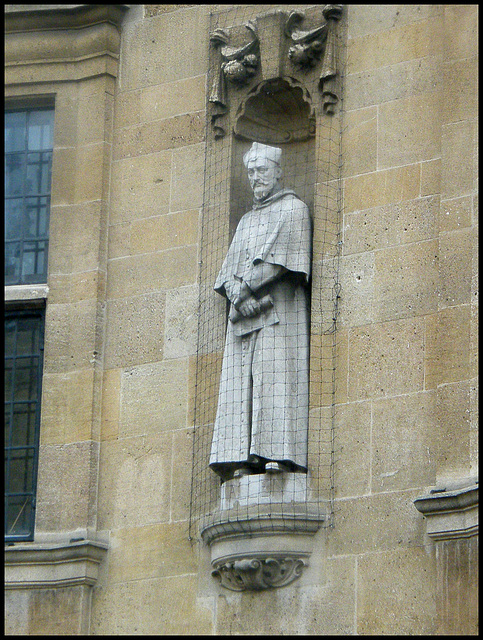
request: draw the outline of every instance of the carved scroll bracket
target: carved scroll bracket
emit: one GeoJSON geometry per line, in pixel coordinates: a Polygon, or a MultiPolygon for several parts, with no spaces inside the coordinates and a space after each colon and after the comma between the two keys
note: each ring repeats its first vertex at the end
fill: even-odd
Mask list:
{"type": "MultiPolygon", "coordinates": [[[[244,26],[249,31],[249,39],[244,38],[236,24],[228,30],[217,28],[210,35],[210,41],[216,52],[213,71],[214,75],[209,101],[211,105],[211,120],[215,138],[226,136],[228,125],[223,123],[230,110],[229,93],[249,87],[257,77],[265,82],[270,82],[283,77],[294,77],[297,82],[312,83],[317,77],[317,67],[321,66],[318,82],[318,87],[322,95],[322,105],[324,113],[332,115],[339,98],[338,78],[337,23],[342,15],[343,5],[329,4],[317,13],[317,18],[312,12],[309,19],[316,25],[306,29],[301,28],[307,16],[301,11],[292,11],[288,16],[283,12],[278,11],[272,14],[265,14],[247,22],[244,26]],[[231,42],[237,41],[237,47],[231,42]]],[[[235,100],[244,99],[239,93],[235,100]]]]}
{"type": "Polygon", "coordinates": [[[284,33],[294,42],[288,52],[289,60],[296,69],[306,72],[314,68],[322,57],[322,67],[319,82],[319,88],[322,94],[324,112],[331,115],[335,112],[335,107],[339,98],[336,84],[338,76],[336,32],[336,22],[341,19],[343,5],[328,4],[324,7],[323,12],[326,22],[320,26],[307,30],[303,30],[299,28],[305,17],[304,13],[297,11],[292,12],[288,17],[284,33]]]}
{"type": "Polygon", "coordinates": [[[218,120],[227,113],[229,107],[227,81],[239,88],[245,86],[256,72],[259,64],[259,54],[258,50],[259,42],[256,24],[250,21],[245,26],[251,33],[251,40],[242,46],[234,47],[229,45],[230,37],[224,29],[216,29],[210,36],[210,41],[215,48],[219,50],[220,59],[218,71],[215,76],[209,100],[213,104],[212,123],[215,134],[215,138],[224,136],[226,132],[218,120]]]}
{"type": "Polygon", "coordinates": [[[222,586],[232,591],[261,590],[286,586],[298,578],[301,574],[306,563],[305,558],[282,555],[275,556],[261,556],[245,557],[216,563],[212,575],[220,580],[222,586]]]}

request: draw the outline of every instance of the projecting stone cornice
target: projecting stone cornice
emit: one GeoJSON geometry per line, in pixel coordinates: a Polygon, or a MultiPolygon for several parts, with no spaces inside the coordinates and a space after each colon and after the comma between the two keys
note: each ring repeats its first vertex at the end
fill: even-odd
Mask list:
{"type": "Polygon", "coordinates": [[[5,15],[5,52],[6,84],[23,84],[33,82],[50,82],[74,80],[105,74],[116,77],[117,73],[120,44],[120,23],[129,5],[7,5],[5,15]]]}
{"type": "Polygon", "coordinates": [[[37,544],[33,543],[22,543],[5,547],[5,589],[48,588],[84,585],[93,585],[97,581],[99,566],[107,551],[107,545],[97,541],[84,540],[76,542],[54,544],[50,543],[37,544]]]}
{"type": "Polygon", "coordinates": [[[415,507],[425,516],[427,524],[427,533],[433,540],[444,540],[470,537],[478,534],[478,479],[464,479],[460,482],[448,483],[443,486],[433,488],[429,493],[417,498],[414,502],[415,507]]]}
{"type": "Polygon", "coordinates": [[[84,4],[63,5],[56,4],[34,5],[7,5],[5,7],[5,33],[59,29],[76,29],[88,27],[97,24],[108,22],[117,27],[120,25],[123,15],[130,6],[123,4],[106,4],[102,5],[84,4]]]}

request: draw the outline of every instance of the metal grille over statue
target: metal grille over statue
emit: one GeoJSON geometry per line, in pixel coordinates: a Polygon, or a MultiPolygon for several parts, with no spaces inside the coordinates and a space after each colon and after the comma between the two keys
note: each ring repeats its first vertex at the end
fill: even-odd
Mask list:
{"type": "Polygon", "coordinates": [[[210,466],[224,480],[245,474],[307,471],[309,328],[309,296],[308,285],[311,267],[311,220],[307,205],[300,200],[293,190],[280,188],[282,149],[255,142],[243,158],[254,197],[253,208],[242,217],[215,284],[215,290],[231,302],[220,385],[218,406],[211,449],[210,466]]]}
{"type": "Polygon", "coordinates": [[[340,120],[336,109],[341,94],[338,23],[343,11],[340,5],[315,5],[302,12],[269,11],[261,14],[255,4],[215,12],[210,19],[210,44],[203,216],[201,227],[199,294],[190,522],[190,538],[210,547],[211,572],[225,588],[237,591],[281,588],[300,578],[312,552],[315,533],[332,523],[334,451],[334,367],[336,348],[335,320],[337,316],[340,215],[340,120]]]}

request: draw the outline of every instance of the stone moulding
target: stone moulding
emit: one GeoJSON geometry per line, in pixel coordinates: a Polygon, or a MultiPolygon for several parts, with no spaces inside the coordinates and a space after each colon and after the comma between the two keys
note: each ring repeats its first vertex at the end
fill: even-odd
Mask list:
{"type": "Polygon", "coordinates": [[[427,525],[427,534],[436,541],[471,537],[478,534],[478,480],[471,479],[461,481],[434,488],[428,493],[414,500],[415,507],[425,516],[427,525]]]}
{"type": "Polygon", "coordinates": [[[254,555],[254,556],[231,560],[219,561],[214,563],[215,570],[211,574],[220,580],[221,584],[226,588],[234,591],[255,590],[255,591],[286,586],[298,578],[301,574],[306,562],[305,557],[281,555],[265,556],[254,555]]]}
{"type": "Polygon", "coordinates": [[[46,543],[40,544],[21,544],[5,547],[5,589],[20,589],[57,588],[84,585],[93,586],[97,581],[99,566],[107,551],[107,544],[86,540],[76,542],[55,544],[46,543]]]}
{"type": "Polygon", "coordinates": [[[13,5],[5,13],[5,60],[6,84],[29,84],[35,69],[36,82],[69,81],[106,74],[117,78],[120,46],[120,25],[129,5],[56,5],[54,10],[51,5],[13,5]]]}

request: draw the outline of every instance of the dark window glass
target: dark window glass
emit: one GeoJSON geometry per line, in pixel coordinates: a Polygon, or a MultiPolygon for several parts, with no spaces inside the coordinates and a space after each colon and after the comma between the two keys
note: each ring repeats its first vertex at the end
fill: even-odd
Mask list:
{"type": "Polygon", "coordinates": [[[5,113],[5,285],[17,284],[42,283],[47,281],[47,263],[53,141],[54,110],[50,109],[9,112],[5,113]]]}
{"type": "Polygon", "coordinates": [[[44,316],[43,310],[6,311],[5,320],[5,535],[7,540],[33,540],[34,520],[40,417],[44,316]]]}

